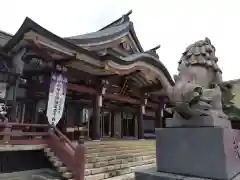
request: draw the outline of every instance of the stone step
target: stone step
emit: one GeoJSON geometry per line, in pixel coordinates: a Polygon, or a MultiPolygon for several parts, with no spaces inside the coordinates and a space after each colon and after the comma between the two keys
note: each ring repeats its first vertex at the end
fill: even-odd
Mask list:
{"type": "Polygon", "coordinates": [[[154,145],[155,147],[155,141],[151,140],[136,140],[138,141],[134,140],[136,141],[115,141],[107,142],[103,141],[95,142],[85,142],[85,144],[88,148],[103,147],[120,146],[126,147],[127,146],[133,146],[140,145],[138,146],[154,145]]]}
{"type": "Polygon", "coordinates": [[[140,139],[142,140],[134,139],[110,139],[106,140],[105,139],[101,140],[95,141],[88,140],[84,141],[88,144],[93,144],[97,143],[100,144],[104,144],[119,143],[132,143],[147,142],[155,142],[155,140],[153,139],[140,139]]]}
{"type": "Polygon", "coordinates": [[[134,157],[130,157],[123,159],[117,159],[106,161],[101,161],[93,163],[88,163],[86,164],[86,168],[97,168],[111,165],[122,164],[130,162],[139,161],[150,159],[154,159],[156,158],[155,153],[154,155],[138,156],[134,157]]]}
{"type": "Polygon", "coordinates": [[[58,172],[63,173],[68,171],[68,168],[66,166],[62,166],[57,168],[58,170],[58,172]]]}
{"type": "Polygon", "coordinates": [[[118,159],[125,159],[133,157],[141,156],[154,155],[155,157],[156,153],[155,151],[148,152],[150,151],[147,152],[142,152],[130,153],[126,154],[128,153],[120,154],[113,154],[106,156],[102,156],[94,157],[96,156],[86,158],[87,163],[93,163],[101,161],[108,161],[118,159]]]}
{"type": "MultiPolygon", "coordinates": [[[[88,146],[94,146],[96,145],[101,146],[116,145],[126,145],[131,144],[129,145],[136,144],[155,144],[155,141],[153,140],[141,140],[127,141],[121,140],[119,141],[85,141],[85,144],[88,146]]],[[[73,142],[76,143],[78,142],[73,142]]]]}
{"type": "Polygon", "coordinates": [[[46,153],[52,152],[51,148],[47,147],[45,147],[44,150],[45,154],[46,153]]]}
{"type": "Polygon", "coordinates": [[[64,163],[61,161],[53,161],[52,163],[54,167],[58,168],[64,166],[64,163]]]}
{"type": "Polygon", "coordinates": [[[60,161],[62,161],[56,156],[50,156],[49,159],[51,162],[60,161]]]}
{"type": "MultiPolygon", "coordinates": [[[[61,172],[61,176],[66,179],[71,180],[73,178],[73,174],[70,172],[68,170],[66,166],[64,166],[64,164],[55,154],[50,148],[45,148],[44,151],[49,160],[58,171],[60,174],[61,172]]],[[[35,179],[38,180],[38,179],[40,180],[44,180],[42,176],[36,176],[35,179]]],[[[44,179],[47,180],[58,180],[56,179],[44,179]]]]}
{"type": "MultiPolygon", "coordinates": [[[[155,158],[153,159],[144,160],[140,161],[130,162],[122,164],[111,165],[98,168],[88,169],[85,170],[85,174],[86,176],[89,175],[99,174],[111,171],[114,172],[115,172],[115,170],[130,168],[131,167],[138,166],[146,164],[152,164],[156,162],[156,159],[155,158]]],[[[129,171],[128,173],[130,173],[129,171]]]]}
{"type": "Polygon", "coordinates": [[[136,170],[143,169],[147,169],[153,167],[154,167],[157,165],[154,163],[150,164],[140,165],[138,166],[132,167],[121,169],[115,171],[111,171],[103,173],[99,173],[99,174],[85,176],[85,180],[100,180],[104,179],[111,180],[134,180],[134,171],[136,170]]]}
{"type": "MultiPolygon", "coordinates": [[[[140,151],[145,150],[145,151],[150,150],[155,150],[156,148],[154,144],[154,146],[150,145],[152,146],[136,146],[132,147],[128,146],[125,147],[121,146],[117,146],[115,147],[111,146],[107,148],[104,148],[102,149],[98,147],[90,149],[87,149],[87,154],[101,154],[115,152],[123,151],[138,150],[140,151]]],[[[47,148],[49,147],[45,148],[44,147],[44,152],[48,155],[46,156],[51,156],[55,155],[55,153],[51,151],[51,148],[47,148]]]]}
{"type": "Polygon", "coordinates": [[[155,149],[156,147],[152,145],[148,145],[150,146],[116,146],[114,147],[112,146],[105,148],[106,147],[102,148],[97,147],[95,148],[90,148],[92,149],[87,148],[87,153],[94,153],[107,152],[118,151],[122,150],[137,149],[146,149],[151,148],[149,149],[153,148],[155,149]]]}
{"type": "Polygon", "coordinates": [[[118,146],[125,147],[131,146],[129,147],[138,146],[154,146],[157,144],[155,143],[146,143],[143,142],[139,143],[117,143],[101,144],[97,144],[99,143],[88,145],[90,144],[85,144],[87,147],[91,149],[92,148],[99,147],[101,148],[114,147],[118,146]]]}
{"type": "Polygon", "coordinates": [[[156,152],[156,148],[147,148],[143,149],[133,149],[123,150],[115,151],[107,152],[91,153],[87,153],[86,155],[87,159],[89,157],[98,157],[107,156],[114,155],[125,154],[130,153],[145,152],[156,152]]]}
{"type": "Polygon", "coordinates": [[[55,153],[51,151],[47,152],[45,152],[45,154],[47,157],[51,157],[55,156],[55,153]]]}
{"type": "Polygon", "coordinates": [[[73,174],[70,172],[66,172],[62,174],[63,177],[67,179],[73,178],[73,174]]]}

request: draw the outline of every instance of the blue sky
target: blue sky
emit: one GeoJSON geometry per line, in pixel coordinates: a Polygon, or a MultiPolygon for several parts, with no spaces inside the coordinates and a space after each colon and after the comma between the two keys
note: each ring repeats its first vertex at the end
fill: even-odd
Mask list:
{"type": "Polygon", "coordinates": [[[195,41],[209,37],[217,50],[216,54],[219,58],[219,64],[223,71],[223,76],[224,80],[228,80],[240,78],[240,63],[238,59],[240,36],[240,26],[237,24],[240,17],[240,3],[236,0],[203,0],[199,1],[193,0],[117,0],[67,0],[46,0],[36,1],[30,0],[9,0],[1,2],[0,21],[0,29],[10,33],[15,33],[27,15],[29,17],[42,26],[56,34],[63,37],[81,34],[94,31],[99,29],[122,15],[132,9],[133,13],[130,17],[133,22],[137,34],[145,50],[149,49],[161,43],[161,47],[158,52],[161,60],[172,75],[177,73],[177,63],[181,56],[181,54],[187,46],[195,41]]]}

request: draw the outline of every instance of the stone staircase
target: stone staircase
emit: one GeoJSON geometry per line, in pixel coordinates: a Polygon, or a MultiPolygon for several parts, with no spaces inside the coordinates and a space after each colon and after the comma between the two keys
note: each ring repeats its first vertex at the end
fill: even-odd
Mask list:
{"type": "Polygon", "coordinates": [[[134,179],[134,171],[136,170],[153,167],[156,161],[155,141],[149,140],[121,140],[117,141],[109,141],[91,142],[86,144],[88,149],[87,157],[87,161],[85,173],[85,179],[88,180],[115,179],[114,180],[130,179],[134,179]]]}
{"type": "MultiPolygon", "coordinates": [[[[124,141],[117,140],[115,141],[109,141],[87,142],[86,145],[88,150],[86,155],[86,159],[85,180],[100,180],[104,179],[121,180],[134,179],[134,171],[136,170],[150,168],[156,166],[156,160],[155,141],[151,140],[128,140],[124,141]]],[[[46,155],[64,179],[73,180],[73,174],[70,172],[68,170],[62,161],[52,152],[50,148],[44,148],[46,155]]]]}
{"type": "Polygon", "coordinates": [[[47,156],[49,160],[60,174],[61,174],[62,178],[70,180],[74,180],[72,172],[68,171],[67,167],[64,164],[55,154],[51,149],[52,148],[45,147],[47,148],[44,148],[45,155],[47,156]]]}

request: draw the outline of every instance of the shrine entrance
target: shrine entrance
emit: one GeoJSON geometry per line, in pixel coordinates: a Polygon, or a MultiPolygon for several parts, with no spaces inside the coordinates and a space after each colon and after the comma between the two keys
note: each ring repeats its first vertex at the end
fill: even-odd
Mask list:
{"type": "Polygon", "coordinates": [[[102,138],[109,137],[110,137],[111,133],[111,112],[105,111],[104,110],[101,114],[100,119],[100,134],[102,138]]]}
{"type": "Polygon", "coordinates": [[[127,113],[123,112],[122,115],[122,133],[123,137],[135,137],[135,117],[133,113],[127,113]]]}

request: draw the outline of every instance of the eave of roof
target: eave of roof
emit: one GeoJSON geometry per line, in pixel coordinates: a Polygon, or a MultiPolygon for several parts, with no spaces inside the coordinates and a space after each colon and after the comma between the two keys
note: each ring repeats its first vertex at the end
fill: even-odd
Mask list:
{"type": "Polygon", "coordinates": [[[119,64],[124,65],[129,65],[134,63],[138,61],[141,61],[146,62],[146,63],[156,67],[161,71],[162,71],[165,76],[172,86],[173,85],[175,84],[170,74],[167,69],[160,60],[151,55],[150,55],[146,53],[139,53],[126,57],[117,57],[109,55],[105,55],[104,58],[106,59],[110,59],[119,64]]]}
{"type": "Polygon", "coordinates": [[[10,35],[10,34],[0,30],[0,47],[4,46],[12,37],[12,35],[10,35]]]}
{"type": "Polygon", "coordinates": [[[3,46],[2,49],[4,52],[8,52],[9,51],[17,44],[23,39],[25,33],[26,33],[32,30],[33,31],[37,33],[58,43],[64,46],[77,51],[77,52],[84,53],[94,58],[99,59],[100,57],[96,54],[98,53],[90,52],[80,47],[67,41],[60,37],[56,35],[42,27],[38,24],[29,18],[27,17],[19,29],[13,37],[8,42],[8,43],[3,46]]]}
{"type": "Polygon", "coordinates": [[[0,30],[0,34],[2,34],[10,38],[13,36],[13,35],[4,31],[0,30]]]}
{"type": "Polygon", "coordinates": [[[128,65],[134,63],[138,61],[142,61],[147,63],[156,67],[161,71],[163,72],[169,82],[173,85],[174,83],[167,69],[166,68],[159,59],[156,58],[146,53],[140,53],[130,56],[126,57],[122,57],[122,58],[111,55],[100,56],[96,53],[95,52],[91,52],[80,47],[67,41],[64,39],[56,35],[42,27],[29,18],[27,17],[17,32],[12,38],[6,45],[2,47],[3,52],[8,52],[17,44],[23,39],[25,33],[31,31],[31,30],[51,40],[60,44],[61,45],[74,50],[78,52],[83,53],[93,58],[98,59],[101,61],[109,60],[109,59],[116,62],[116,63],[124,65],[128,65]]]}

